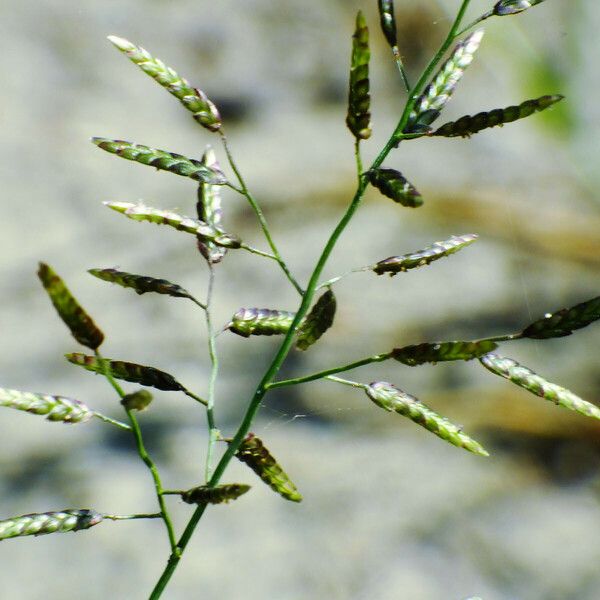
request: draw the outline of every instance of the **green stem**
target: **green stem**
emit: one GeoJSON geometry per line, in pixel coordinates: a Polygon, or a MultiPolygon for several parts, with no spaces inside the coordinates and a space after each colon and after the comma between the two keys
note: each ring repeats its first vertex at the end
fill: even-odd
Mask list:
{"type": "Polygon", "coordinates": [[[255,248],[246,244],[242,243],[239,247],[251,253],[264,257],[274,260],[279,262],[279,259],[273,254],[268,253],[255,248]]]}
{"type": "Polygon", "coordinates": [[[94,411],[94,416],[105,422],[109,423],[126,430],[131,430],[131,427],[125,423],[111,418],[98,412],[94,411]]]}
{"type": "MultiPolygon", "coordinates": [[[[130,422],[131,429],[133,434],[138,454],[151,473],[153,480],[156,494],[161,516],[166,528],[172,553],[177,553],[177,549],[173,525],[162,494],[162,483],[156,466],[150,457],[145,447],[140,427],[135,415],[132,410],[125,409],[127,415],[130,422]]],[[[122,400],[125,396],[125,393],[112,374],[107,361],[103,357],[97,349],[95,355],[98,361],[101,363],[105,377],[122,400]]]]}
{"type": "Polygon", "coordinates": [[[277,261],[287,278],[302,296],[303,290],[290,271],[287,265],[281,256],[271,234],[265,217],[260,206],[253,196],[250,192],[242,175],[237,166],[229,147],[227,138],[222,130],[219,131],[224,149],[226,153],[229,163],[236,176],[241,187],[238,191],[245,196],[253,210],[258,220],[266,240],[273,253],[272,257],[277,261]]]}
{"type": "Polygon", "coordinates": [[[163,518],[163,515],[160,513],[151,513],[149,514],[144,514],[122,515],[113,515],[103,514],[103,518],[115,521],[120,520],[148,519],[163,518]]]}
{"type": "MultiPolygon", "coordinates": [[[[273,360],[256,389],[237,432],[221,458],[208,484],[214,486],[219,482],[220,478],[237,451],[248,431],[266,393],[270,384],[282,365],[294,342],[294,337],[301,321],[308,311],[311,304],[323,270],[338,240],[359,206],[367,185],[367,179],[363,174],[359,179],[356,192],[348,208],[328,240],[316,265],[294,320],[273,360]]],[[[411,110],[417,98],[416,93],[429,77],[455,38],[457,32],[470,0],[463,0],[456,19],[446,39],[412,91],[402,116],[394,132],[369,169],[378,168],[389,154],[398,144],[399,139],[410,115],[411,110]]],[[[150,596],[150,600],[157,600],[162,594],[178,565],[182,555],[206,509],[207,504],[200,504],[194,512],[166,566],[150,596]]],[[[246,196],[255,210],[267,239],[272,241],[260,209],[248,192],[246,196]]],[[[300,287],[281,261],[280,265],[297,290],[302,293],[300,287]]],[[[243,188],[244,184],[233,163],[232,168],[238,177],[243,188]]],[[[232,161],[224,136],[222,135],[226,152],[232,161]]],[[[274,254],[278,254],[274,248],[274,254]]]]}
{"type": "Polygon", "coordinates": [[[202,309],[205,310],[206,310],[206,305],[198,300],[194,297],[190,295],[188,298],[202,309]]]}
{"type": "Polygon", "coordinates": [[[327,379],[331,381],[356,388],[367,389],[368,387],[366,384],[360,383],[345,379],[334,376],[328,376],[327,379]]]}
{"type": "Polygon", "coordinates": [[[320,379],[339,373],[347,371],[366,365],[387,360],[391,358],[391,353],[385,353],[379,355],[371,356],[346,365],[335,367],[305,376],[291,379],[275,381],[267,385],[267,389],[273,389],[275,388],[299,384],[320,379]]]}
{"type": "Polygon", "coordinates": [[[470,29],[485,20],[491,17],[495,14],[493,10],[491,10],[483,14],[468,25],[459,31],[456,35],[458,37],[464,34],[470,29]]]}
{"type": "Polygon", "coordinates": [[[213,264],[209,262],[209,279],[205,312],[208,340],[208,348],[211,365],[211,369],[208,390],[208,400],[206,410],[209,434],[208,446],[206,459],[205,476],[206,481],[210,480],[212,458],[215,444],[218,434],[214,417],[215,387],[219,366],[214,333],[211,310],[215,276],[215,272],[213,264]]]}
{"type": "Polygon", "coordinates": [[[208,406],[208,401],[195,394],[189,390],[185,389],[186,390],[182,390],[184,394],[200,403],[201,404],[205,406],[208,406]]]}

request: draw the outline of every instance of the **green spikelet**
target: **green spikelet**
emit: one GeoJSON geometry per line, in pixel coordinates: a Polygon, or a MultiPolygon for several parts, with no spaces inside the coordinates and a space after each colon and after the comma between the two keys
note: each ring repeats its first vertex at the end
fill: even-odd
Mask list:
{"type": "Polygon", "coordinates": [[[456,121],[446,123],[430,135],[436,136],[451,137],[463,136],[461,137],[467,137],[482,130],[503,125],[529,116],[537,112],[542,111],[565,98],[561,95],[547,95],[534,99],[528,100],[517,106],[511,106],[501,109],[497,109],[487,112],[481,112],[473,116],[468,115],[460,118],[456,121]]]}
{"type": "Polygon", "coordinates": [[[356,19],[356,28],[353,36],[349,88],[348,112],[346,122],[349,129],[357,140],[368,139],[371,135],[371,130],[369,66],[370,55],[369,42],[369,33],[364,16],[359,10],[356,19]]]}
{"type": "Polygon", "coordinates": [[[211,241],[218,245],[230,248],[237,248],[241,247],[241,240],[235,236],[216,230],[201,221],[169,211],[146,206],[141,203],[135,204],[127,202],[103,202],[106,206],[120,213],[133,220],[149,222],[160,225],[164,224],[181,231],[193,234],[204,240],[211,241]]]}
{"type": "Polygon", "coordinates": [[[179,75],[171,68],[166,65],[159,59],[155,58],[143,48],[135,45],[126,39],[115,36],[108,36],[109,41],[129,58],[135,64],[181,102],[183,106],[193,114],[193,118],[204,127],[213,132],[218,130],[221,126],[221,118],[216,107],[201,90],[191,87],[188,81],[179,75]]]}
{"type": "Polygon", "coordinates": [[[250,432],[245,438],[235,455],[238,459],[247,465],[268,485],[276,492],[286,499],[295,502],[299,502],[303,499],[296,487],[259,438],[250,432]]]}
{"type": "Polygon", "coordinates": [[[397,47],[397,29],[395,19],[393,0],[378,0],[378,4],[381,27],[385,37],[391,47],[393,48],[397,47]]]}
{"type": "MultiPolygon", "coordinates": [[[[104,360],[113,377],[123,380],[140,384],[162,390],[182,391],[186,389],[169,374],[153,367],[144,366],[134,363],[109,359],[104,360]]],[[[104,373],[104,369],[102,361],[93,356],[85,355],[81,353],[72,353],[64,355],[66,359],[73,364],[80,366],[90,371],[102,374],[104,373]]]]}
{"type": "Polygon", "coordinates": [[[0,388],[0,406],[3,406],[40,415],[45,416],[47,420],[68,423],[82,423],[90,420],[95,415],[87,406],[80,401],[60,396],[55,396],[46,394],[25,392],[10,389],[0,388]]]}
{"type": "MultiPolygon", "coordinates": [[[[208,183],[200,183],[198,190],[197,213],[199,219],[215,229],[219,231],[222,215],[220,187],[208,183]]],[[[200,252],[208,262],[215,264],[221,261],[224,257],[227,251],[225,247],[216,245],[209,241],[204,241],[202,237],[198,237],[198,248],[200,252]]],[[[202,159],[202,164],[210,168],[221,170],[213,150],[209,147],[205,152],[202,159]]]]}
{"type": "Polygon", "coordinates": [[[305,350],[312,345],[332,326],[336,310],[336,299],[333,291],[329,289],[320,297],[304,320],[298,331],[298,338],[295,346],[300,350],[305,350]]]}
{"type": "Polygon", "coordinates": [[[157,279],[152,277],[134,274],[113,269],[91,269],[87,272],[100,279],[108,282],[115,283],[123,287],[134,289],[139,295],[151,292],[176,297],[191,298],[189,292],[180,286],[163,279],[157,279]]]}
{"type": "Polygon", "coordinates": [[[450,57],[443,65],[431,82],[417,99],[411,112],[405,132],[419,131],[426,128],[438,118],[442,110],[449,100],[466,69],[471,63],[484,35],[484,30],[476,30],[456,46],[450,57]]]}
{"type": "Polygon", "coordinates": [[[56,272],[48,265],[40,262],[39,266],[38,275],[56,310],[63,321],[67,326],[76,340],[83,345],[95,351],[102,344],[104,337],[102,332],[74,297],[56,272]]]}
{"type": "Polygon", "coordinates": [[[210,487],[205,485],[196,487],[182,493],[181,497],[183,501],[189,504],[217,504],[226,503],[239,497],[249,491],[250,487],[249,485],[233,483],[235,484],[224,484],[213,487],[210,487]]]}
{"type": "Polygon", "coordinates": [[[229,330],[243,337],[248,337],[251,335],[262,335],[269,336],[287,333],[295,317],[295,313],[287,311],[274,310],[263,308],[241,308],[233,315],[232,320],[228,327],[229,330]]]}
{"type": "Polygon", "coordinates": [[[482,456],[489,456],[488,452],[477,442],[462,432],[460,428],[439,415],[423,404],[415,397],[401,390],[392,384],[385,382],[373,382],[366,389],[367,396],[377,405],[390,412],[395,412],[404,416],[415,422],[444,440],[456,446],[482,456]]]}
{"type": "Polygon", "coordinates": [[[599,319],[600,319],[600,296],[577,305],[570,308],[565,308],[554,313],[545,315],[542,319],[536,321],[524,329],[521,335],[524,337],[536,339],[544,339],[568,336],[575,330],[583,328],[599,319]]]}
{"type": "Polygon", "coordinates": [[[418,191],[399,171],[388,168],[379,168],[368,171],[368,177],[371,184],[387,197],[404,206],[414,208],[421,206],[423,202],[421,195],[418,191]]]}
{"type": "Polygon", "coordinates": [[[387,273],[391,276],[395,275],[399,272],[405,272],[412,269],[427,265],[441,258],[448,256],[457,252],[463,248],[471,244],[479,238],[476,234],[465,234],[461,236],[455,236],[443,241],[438,241],[422,250],[415,252],[399,256],[394,256],[380,261],[371,267],[373,271],[379,275],[387,273]]]}
{"type": "Polygon", "coordinates": [[[487,340],[481,341],[458,341],[429,343],[425,343],[398,348],[393,349],[391,355],[392,358],[409,366],[417,366],[426,363],[435,363],[439,362],[463,360],[467,361],[479,357],[492,351],[498,347],[495,342],[487,340]]]}
{"type": "Polygon", "coordinates": [[[545,0],[500,0],[494,7],[493,14],[500,16],[513,15],[528,9],[535,5],[539,4],[545,0]]]}
{"type": "Polygon", "coordinates": [[[227,180],[221,171],[208,167],[197,160],[188,158],[182,155],[122,140],[116,140],[99,137],[94,137],[90,140],[101,149],[125,159],[154,167],[158,170],[163,170],[199,181],[214,184],[225,184],[227,180]]]}
{"type": "Polygon", "coordinates": [[[89,528],[100,523],[103,519],[102,515],[92,510],[84,509],[68,509],[61,511],[23,515],[0,521],[0,540],[31,535],[35,536],[56,533],[73,532],[89,528]]]}
{"type": "Polygon", "coordinates": [[[596,419],[600,419],[600,408],[593,404],[582,399],[566,389],[555,384],[549,382],[526,367],[509,358],[499,356],[495,354],[487,354],[479,359],[482,365],[491,372],[507,379],[536,395],[565,408],[596,419]]]}
{"type": "Polygon", "coordinates": [[[127,410],[135,410],[139,412],[145,410],[149,406],[153,399],[152,394],[146,390],[143,389],[126,395],[122,398],[121,403],[125,408],[127,410]]]}

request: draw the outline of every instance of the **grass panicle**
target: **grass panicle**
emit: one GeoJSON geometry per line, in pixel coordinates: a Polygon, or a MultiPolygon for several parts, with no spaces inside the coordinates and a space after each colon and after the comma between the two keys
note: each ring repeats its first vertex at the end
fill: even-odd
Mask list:
{"type": "Polygon", "coordinates": [[[455,137],[468,137],[483,130],[497,126],[502,126],[507,123],[522,119],[544,110],[552,106],[565,98],[561,95],[546,95],[538,98],[527,100],[517,106],[511,106],[486,112],[481,112],[473,116],[467,115],[455,121],[449,122],[443,125],[431,134],[432,136],[455,137]]]}
{"type": "Polygon", "coordinates": [[[147,293],[154,293],[168,295],[173,297],[192,298],[189,292],[177,284],[172,283],[164,279],[159,279],[147,276],[134,274],[109,268],[105,269],[89,269],[87,272],[100,279],[109,282],[114,283],[126,288],[132,288],[140,295],[147,293]]]}
{"type": "Polygon", "coordinates": [[[459,236],[453,236],[446,240],[438,241],[427,247],[421,250],[399,256],[393,256],[378,262],[370,268],[379,275],[387,273],[391,276],[395,276],[398,272],[405,272],[409,270],[428,265],[435,261],[453,254],[476,241],[478,238],[478,234],[466,234],[459,236]]]}
{"type": "Polygon", "coordinates": [[[444,440],[456,446],[482,456],[489,456],[488,452],[477,442],[462,432],[461,428],[436,413],[413,396],[403,391],[390,383],[381,381],[369,384],[365,390],[368,397],[378,406],[390,412],[395,412],[408,418],[444,440]]]}
{"type": "Polygon", "coordinates": [[[482,365],[491,372],[505,378],[536,395],[565,408],[596,419],[600,419],[600,408],[595,405],[580,398],[570,391],[546,380],[528,368],[509,358],[493,354],[487,354],[479,359],[482,365]]]}
{"type": "Polygon", "coordinates": [[[254,335],[267,336],[285,334],[289,329],[295,317],[295,313],[287,311],[276,310],[263,308],[240,308],[233,316],[227,328],[232,332],[243,337],[247,337],[254,335]]]}
{"type": "Polygon", "coordinates": [[[493,14],[500,16],[504,16],[516,14],[526,10],[544,1],[545,0],[501,0],[493,7],[493,14]]]}
{"type": "Polygon", "coordinates": [[[393,0],[378,0],[378,5],[381,29],[390,47],[395,48],[397,47],[397,28],[395,20],[394,7],[393,0]]]}
{"type": "Polygon", "coordinates": [[[55,395],[26,392],[3,388],[0,388],[0,406],[8,407],[38,415],[45,416],[47,420],[66,423],[70,424],[87,422],[94,416],[94,412],[83,403],[77,400],[55,395]]]}
{"type": "Polygon", "coordinates": [[[416,345],[411,345],[393,349],[390,357],[408,366],[416,366],[428,363],[463,360],[468,361],[482,356],[496,349],[497,345],[494,341],[488,340],[480,341],[461,341],[439,342],[424,343],[416,345]]]}
{"type": "Polygon", "coordinates": [[[134,143],[123,140],[117,140],[99,137],[94,137],[90,140],[101,149],[125,159],[173,173],[184,177],[188,177],[197,181],[220,185],[227,183],[226,177],[220,170],[210,167],[195,159],[191,159],[179,154],[146,146],[141,144],[134,143]]]}
{"type": "Polygon", "coordinates": [[[73,532],[89,528],[100,523],[105,518],[101,514],[89,509],[64,509],[66,510],[42,513],[28,514],[7,519],[0,521],[0,540],[17,537],[45,535],[47,534],[73,532]]]}
{"type": "Polygon", "coordinates": [[[369,64],[370,57],[369,40],[369,31],[363,13],[358,11],[356,19],[356,28],[353,36],[349,88],[348,110],[346,124],[356,139],[361,140],[368,139],[371,135],[371,131],[369,64]]]}
{"type": "Polygon", "coordinates": [[[284,498],[294,502],[299,502],[303,499],[296,487],[287,474],[278,463],[260,439],[250,432],[243,441],[235,454],[237,458],[251,468],[260,478],[265,483],[273,490],[284,498]]]}
{"type": "Polygon", "coordinates": [[[209,100],[205,93],[198,89],[191,86],[189,82],[178,74],[175,70],[168,66],[159,59],[154,57],[145,49],[132,43],[126,39],[111,35],[107,37],[111,43],[122,52],[143,71],[179,100],[184,107],[191,112],[194,119],[209,131],[218,131],[221,126],[221,118],[219,112],[213,102],[209,100]]]}
{"type": "Polygon", "coordinates": [[[145,366],[130,362],[108,359],[101,360],[94,356],[87,355],[80,353],[69,353],[64,356],[69,362],[90,371],[97,373],[104,374],[104,362],[110,370],[110,374],[116,379],[132,382],[162,390],[169,391],[185,391],[184,386],[177,382],[173,376],[156,368],[145,366]]]}
{"type": "Polygon", "coordinates": [[[368,176],[370,183],[382,193],[382,194],[405,207],[417,208],[423,204],[423,200],[421,195],[418,191],[399,171],[389,168],[378,168],[369,171],[368,176]]]}
{"type": "Polygon", "coordinates": [[[38,276],[41,282],[60,317],[67,326],[76,340],[83,345],[94,351],[103,343],[104,335],[91,318],[71,293],[62,279],[50,266],[44,263],[39,263],[38,276]]]}
{"type": "Polygon", "coordinates": [[[244,484],[232,483],[234,484],[223,484],[215,486],[202,485],[183,492],[180,494],[183,501],[189,504],[218,504],[227,503],[232,500],[235,500],[250,490],[251,486],[244,484]]]}
{"type": "Polygon", "coordinates": [[[306,350],[312,345],[332,326],[334,319],[337,305],[335,296],[332,290],[329,289],[323,293],[299,328],[296,346],[299,350],[306,350]]]}

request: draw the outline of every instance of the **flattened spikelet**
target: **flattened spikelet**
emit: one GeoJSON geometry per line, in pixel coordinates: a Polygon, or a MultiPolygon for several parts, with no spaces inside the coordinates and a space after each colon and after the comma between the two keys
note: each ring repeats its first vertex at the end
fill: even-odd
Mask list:
{"type": "Polygon", "coordinates": [[[201,90],[191,87],[188,81],[143,48],[135,45],[126,39],[115,36],[108,36],[109,40],[135,64],[181,102],[184,107],[191,112],[194,119],[204,127],[211,131],[217,131],[221,126],[221,118],[216,107],[201,90]]]}
{"type": "Polygon", "coordinates": [[[224,184],[228,181],[220,170],[208,167],[197,160],[188,158],[182,155],[122,140],[116,140],[99,137],[94,137],[90,140],[101,149],[125,159],[154,167],[158,170],[163,170],[199,181],[215,184],[224,184]]]}
{"type": "Polygon", "coordinates": [[[481,341],[456,341],[418,344],[393,349],[390,357],[409,366],[417,366],[426,363],[434,363],[448,361],[464,360],[467,361],[479,357],[492,351],[497,348],[497,343],[487,340],[481,341]]]}
{"type": "Polygon", "coordinates": [[[56,533],[73,532],[89,528],[100,523],[103,519],[103,515],[92,510],[84,509],[65,509],[67,510],[23,515],[0,521],[0,540],[31,535],[35,536],[56,533]]]}
{"type": "Polygon", "coordinates": [[[167,225],[175,229],[196,235],[196,236],[205,240],[211,241],[218,245],[233,248],[239,248],[241,245],[241,240],[235,236],[214,229],[202,221],[185,216],[180,215],[174,212],[146,206],[141,203],[135,204],[127,202],[104,202],[104,205],[120,213],[133,220],[150,222],[159,225],[167,225]]]}
{"type": "Polygon", "coordinates": [[[423,202],[421,195],[418,191],[399,171],[388,168],[379,168],[369,171],[368,176],[371,184],[387,197],[404,206],[414,208],[421,206],[423,202]]]}
{"type": "Polygon", "coordinates": [[[345,122],[356,139],[368,139],[371,135],[371,130],[369,66],[370,55],[369,42],[369,32],[362,12],[358,11],[356,19],[356,28],[353,36],[349,88],[348,114],[345,122]]]}
{"type": "Polygon", "coordinates": [[[296,343],[296,347],[301,350],[305,350],[316,342],[332,325],[334,320],[336,309],[336,299],[333,291],[329,289],[324,293],[320,297],[304,320],[298,331],[298,338],[296,343]]]}
{"type": "MultiPolygon", "coordinates": [[[[185,391],[184,386],[177,382],[173,376],[165,372],[155,368],[141,365],[134,363],[109,359],[105,359],[105,362],[109,368],[113,377],[123,380],[140,384],[162,390],[181,391],[185,391]]],[[[102,374],[104,373],[104,368],[102,362],[95,357],[79,353],[71,353],[65,355],[66,359],[73,364],[80,366],[90,371],[102,374]]]]}
{"type": "Polygon", "coordinates": [[[274,310],[263,308],[241,308],[233,315],[232,320],[228,327],[229,330],[243,337],[248,337],[251,335],[263,335],[268,336],[287,333],[295,317],[295,313],[287,311],[274,310]]]}
{"type": "MultiPolygon", "coordinates": [[[[215,229],[219,231],[222,215],[220,187],[207,183],[200,183],[198,190],[197,213],[199,219],[215,229]]],[[[225,247],[216,245],[212,242],[204,240],[200,235],[198,238],[198,248],[200,252],[208,262],[215,264],[221,261],[224,257],[227,251],[225,247]]],[[[202,163],[208,167],[220,170],[220,167],[213,150],[209,147],[205,152],[202,159],[202,163]]]]}
{"type": "Polygon", "coordinates": [[[480,358],[481,365],[493,373],[509,380],[536,395],[565,408],[596,419],[600,419],[600,408],[595,405],[580,398],[570,391],[555,384],[549,382],[528,368],[509,358],[499,356],[495,354],[488,354],[480,358]]]}
{"type": "Polygon", "coordinates": [[[77,341],[90,349],[95,350],[100,346],[104,338],[102,331],[98,328],[92,319],[81,306],[55,271],[48,265],[40,262],[39,266],[38,275],[56,310],[77,341]]]}
{"type": "Polygon", "coordinates": [[[431,82],[415,102],[404,132],[414,132],[430,126],[439,116],[442,110],[450,99],[466,69],[471,63],[484,35],[484,30],[476,30],[456,46],[450,57],[442,66],[431,82]]]}
{"type": "Polygon", "coordinates": [[[375,404],[390,412],[395,412],[404,416],[428,430],[444,440],[456,446],[482,456],[488,456],[488,452],[477,442],[462,432],[460,428],[436,413],[413,396],[405,392],[388,382],[373,382],[366,389],[366,394],[375,404]]]}
{"type": "Polygon", "coordinates": [[[397,46],[397,29],[395,19],[393,0],[378,0],[378,4],[381,27],[385,37],[391,47],[393,48],[397,46]]]}
{"type": "Polygon", "coordinates": [[[460,118],[456,121],[448,122],[431,134],[432,136],[455,137],[459,136],[466,137],[485,129],[503,125],[529,116],[537,112],[543,111],[564,98],[562,95],[547,95],[534,99],[528,100],[517,106],[511,106],[501,109],[497,109],[487,112],[481,112],[473,116],[468,115],[460,118]]]}
{"type": "Polygon", "coordinates": [[[121,271],[110,269],[91,269],[87,271],[94,276],[102,280],[117,284],[123,287],[134,289],[139,295],[150,292],[176,297],[191,298],[189,292],[180,286],[163,279],[159,279],[147,276],[139,275],[121,271]]]}
{"type": "Polygon", "coordinates": [[[373,271],[379,275],[387,273],[391,276],[395,275],[399,272],[405,272],[412,269],[427,265],[441,258],[448,256],[457,252],[463,248],[471,244],[479,238],[476,234],[465,234],[461,236],[455,236],[443,241],[438,241],[431,245],[419,251],[399,256],[394,256],[380,261],[371,267],[373,271]]]}
{"type": "Polygon", "coordinates": [[[235,484],[224,484],[213,487],[204,485],[193,488],[181,494],[182,500],[189,504],[217,504],[226,503],[239,497],[249,491],[250,487],[249,485],[233,483],[235,484]]]}
{"type": "Polygon", "coordinates": [[[296,487],[259,438],[250,433],[243,441],[235,455],[238,459],[246,464],[268,485],[276,492],[286,499],[295,502],[299,502],[303,499],[296,487]]]}
{"type": "Polygon", "coordinates": [[[126,410],[135,410],[140,412],[144,410],[149,406],[153,399],[152,394],[146,390],[142,389],[126,395],[122,398],[121,403],[126,410]]]}
{"type": "Polygon", "coordinates": [[[47,420],[68,423],[82,423],[88,421],[94,416],[94,412],[89,409],[85,404],[77,400],[64,397],[38,393],[24,392],[10,389],[0,388],[0,406],[7,407],[40,415],[45,416],[47,420]]]}
{"type": "Polygon", "coordinates": [[[544,339],[568,336],[575,330],[583,328],[599,319],[600,319],[600,295],[587,301],[572,307],[563,309],[551,314],[547,314],[544,318],[536,321],[524,329],[521,336],[536,339],[544,339]]]}
{"type": "Polygon", "coordinates": [[[535,5],[539,4],[545,0],[500,0],[494,7],[493,14],[500,16],[513,15],[528,9],[535,5]]]}

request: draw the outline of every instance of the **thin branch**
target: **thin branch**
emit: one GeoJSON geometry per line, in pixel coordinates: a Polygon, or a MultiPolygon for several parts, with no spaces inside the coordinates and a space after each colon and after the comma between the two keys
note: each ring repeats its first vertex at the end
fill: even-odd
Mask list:
{"type": "Polygon", "coordinates": [[[98,412],[94,411],[94,416],[105,422],[109,423],[126,430],[131,430],[131,426],[127,424],[117,420],[111,418],[98,412]]]}

